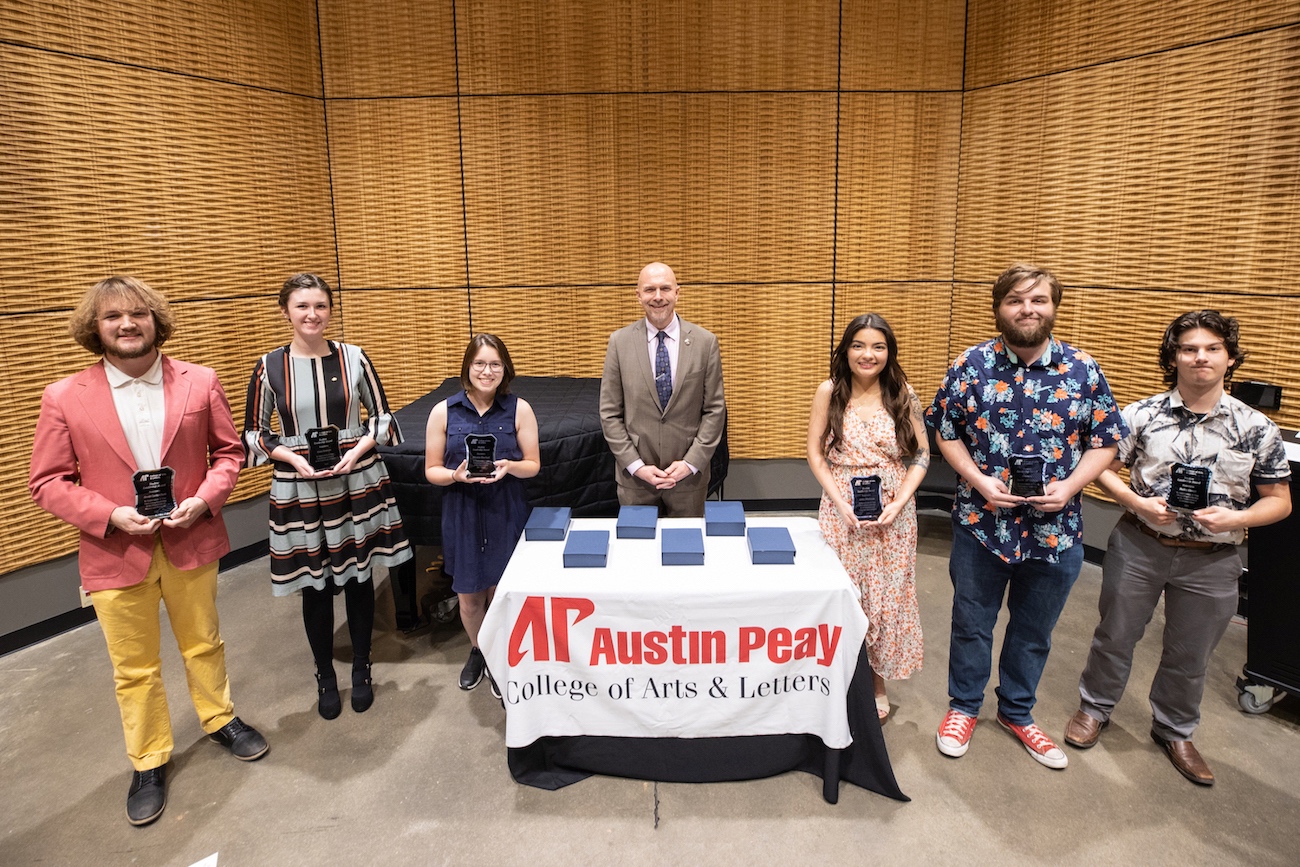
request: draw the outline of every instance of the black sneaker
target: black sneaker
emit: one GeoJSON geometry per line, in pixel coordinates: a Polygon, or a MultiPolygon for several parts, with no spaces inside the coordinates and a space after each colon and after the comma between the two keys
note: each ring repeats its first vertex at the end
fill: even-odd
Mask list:
{"type": "Polygon", "coordinates": [[[480,683],[484,676],[486,668],[485,660],[479,648],[472,647],[468,658],[459,676],[459,689],[464,690],[472,690],[480,683]]]}
{"type": "Polygon", "coordinates": [[[128,794],[126,810],[129,823],[134,826],[141,826],[149,824],[157,820],[164,810],[166,801],[165,765],[156,768],[134,772],[128,794]]]}
{"type": "Polygon", "coordinates": [[[269,747],[263,736],[250,726],[242,722],[238,717],[234,717],[229,723],[217,731],[208,736],[211,741],[227,748],[240,761],[254,761],[260,758],[268,751],[269,747]]]}
{"type": "Polygon", "coordinates": [[[500,701],[502,700],[502,693],[497,683],[490,673],[490,670],[486,675],[490,685],[491,692],[494,698],[500,701]]]}

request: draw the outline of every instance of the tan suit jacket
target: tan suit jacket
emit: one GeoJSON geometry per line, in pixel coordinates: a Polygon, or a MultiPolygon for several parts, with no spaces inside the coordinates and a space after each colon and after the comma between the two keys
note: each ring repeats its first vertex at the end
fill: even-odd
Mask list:
{"type": "Polygon", "coordinates": [[[603,432],[616,461],[616,481],[623,488],[654,490],[625,470],[636,458],[662,469],[682,459],[701,471],[678,484],[678,488],[708,485],[710,462],[724,431],[726,415],[719,345],[714,334],[679,317],[680,343],[672,394],[667,407],[660,407],[648,350],[647,321],[643,318],[611,334],[602,375],[600,409],[603,432]]]}
{"type": "MultiPolygon", "coordinates": [[[[36,430],[29,481],[30,491],[38,506],[80,529],[79,567],[84,588],[91,591],[131,586],[144,580],[153,556],[154,537],[111,531],[110,517],[115,508],[136,502],[132,476],[137,468],[121,425],[103,364],[99,363],[45,388],[36,430]]],[[[221,510],[236,483],[244,452],[223,390],[213,369],[162,357],[165,416],[161,450],[162,463],[175,469],[174,494],[178,503],[191,496],[202,497],[211,509],[187,528],[163,527],[160,532],[167,557],[176,568],[187,571],[214,561],[229,552],[230,545],[221,510]]]]}

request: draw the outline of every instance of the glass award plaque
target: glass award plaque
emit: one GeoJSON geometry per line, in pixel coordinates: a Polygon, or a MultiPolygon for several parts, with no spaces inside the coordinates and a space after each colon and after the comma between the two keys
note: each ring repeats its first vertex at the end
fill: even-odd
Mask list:
{"type": "Polygon", "coordinates": [[[314,428],[307,431],[306,436],[308,447],[308,461],[314,470],[323,471],[332,469],[342,458],[339,445],[339,432],[337,427],[330,426],[323,428],[314,428]]]}
{"type": "Polygon", "coordinates": [[[1045,492],[1045,459],[1038,455],[1014,455],[1009,458],[1010,481],[1009,489],[1012,496],[1025,497],[1042,496],[1045,492]]]}
{"type": "Polygon", "coordinates": [[[1210,468],[1182,463],[1174,463],[1170,469],[1171,485],[1166,501],[1170,508],[1182,512],[1192,512],[1209,507],[1209,485],[1211,474],[1210,468]]]}
{"type": "Polygon", "coordinates": [[[133,482],[136,496],[135,509],[144,518],[166,518],[177,506],[173,490],[174,470],[168,466],[155,470],[139,471],[133,474],[133,482]]]}
{"type": "Polygon", "coordinates": [[[465,438],[467,457],[467,476],[480,478],[492,476],[496,472],[495,461],[495,453],[496,437],[491,434],[468,434],[465,438]]]}
{"type": "Polygon", "coordinates": [[[853,477],[850,482],[852,492],[853,510],[856,517],[865,520],[875,520],[879,518],[883,510],[882,491],[882,480],[877,474],[863,477],[853,477]]]}

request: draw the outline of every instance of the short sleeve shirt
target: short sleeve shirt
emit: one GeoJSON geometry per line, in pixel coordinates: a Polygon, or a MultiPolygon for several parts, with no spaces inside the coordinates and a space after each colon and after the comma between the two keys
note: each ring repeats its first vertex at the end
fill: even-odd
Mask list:
{"type": "MultiPolygon", "coordinates": [[[[1289,482],[1291,473],[1279,427],[1261,413],[1225,393],[1208,413],[1201,415],[1188,410],[1176,389],[1129,404],[1122,412],[1131,433],[1120,443],[1119,458],[1130,470],[1130,488],[1141,497],[1168,497],[1171,485],[1171,466],[1176,462],[1209,468],[1209,505],[1244,511],[1249,505],[1252,481],[1265,484],[1289,482]]],[[[1177,527],[1180,538],[1240,545],[1245,535],[1243,530],[1212,534],[1186,514],[1179,513],[1177,527]]],[[[1171,534],[1171,526],[1151,526],[1160,533],[1171,534]]]]}
{"type": "MultiPolygon", "coordinates": [[[[944,440],[962,440],[980,471],[1008,482],[1011,455],[1040,455],[1044,460],[1046,482],[1065,479],[1073,472],[1086,449],[1116,446],[1128,432],[1100,367],[1088,354],[1052,338],[1041,358],[1026,366],[998,337],[971,348],[955,359],[926,414],[926,422],[944,440]]],[[[1075,495],[1060,512],[1044,513],[1026,504],[1009,509],[992,508],[965,479],[959,478],[953,510],[954,520],[1006,563],[1035,559],[1057,562],[1062,552],[1082,542],[1081,496],[1075,495]]]]}

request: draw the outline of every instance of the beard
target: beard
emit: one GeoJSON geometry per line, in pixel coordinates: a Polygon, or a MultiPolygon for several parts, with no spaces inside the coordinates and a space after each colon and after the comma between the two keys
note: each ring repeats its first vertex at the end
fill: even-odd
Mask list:
{"type": "Polygon", "coordinates": [[[995,313],[995,318],[998,329],[1008,344],[1014,347],[1034,347],[1038,346],[1048,339],[1054,326],[1055,319],[1054,315],[1042,318],[1035,327],[1020,327],[1002,315],[1000,311],[995,313]]]}
{"type": "Polygon", "coordinates": [[[140,343],[139,348],[125,348],[115,340],[112,344],[104,343],[104,354],[109,357],[127,360],[144,357],[154,351],[156,344],[155,339],[140,343]]]}

